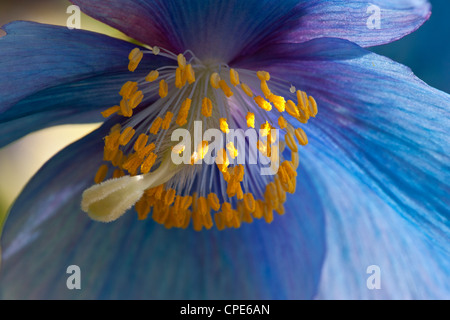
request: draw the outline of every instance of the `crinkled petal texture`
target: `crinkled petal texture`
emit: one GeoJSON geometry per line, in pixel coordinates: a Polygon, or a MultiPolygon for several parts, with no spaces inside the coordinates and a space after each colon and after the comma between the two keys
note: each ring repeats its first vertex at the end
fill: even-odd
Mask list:
{"type": "Polygon", "coordinates": [[[5,224],[2,240],[3,253],[2,270],[0,277],[0,298],[5,299],[165,299],[296,299],[313,297],[317,290],[325,250],[324,223],[320,198],[311,186],[308,174],[304,174],[296,196],[301,196],[303,201],[287,204],[288,213],[277,218],[271,225],[258,221],[235,230],[195,232],[192,228],[185,230],[167,230],[150,219],[144,222],[138,221],[136,213],[130,212],[116,222],[105,224],[91,221],[80,209],[81,192],[91,185],[96,171],[102,160],[102,137],[106,135],[112,123],[107,123],[95,132],[64,150],[48,162],[32,180],[16,201],[5,224]],[[81,268],[81,290],[68,290],[66,285],[67,277],[66,270],[72,264],[81,268]]]}
{"type": "Polygon", "coordinates": [[[15,22],[2,27],[8,34],[0,39],[0,49],[2,53],[2,62],[0,66],[0,147],[21,137],[28,133],[48,126],[65,123],[103,121],[99,112],[120,102],[119,91],[122,84],[129,80],[134,81],[145,76],[152,69],[171,62],[161,57],[144,58],[141,67],[132,75],[128,70],[128,54],[136,45],[99,34],[90,32],[28,22],[15,22]]]}
{"type": "Polygon", "coordinates": [[[324,37],[334,37],[348,40],[358,44],[363,47],[380,45],[397,40],[419,28],[431,15],[431,7],[427,0],[373,0],[369,1],[363,0],[320,0],[316,1],[301,1],[293,12],[298,12],[288,19],[279,33],[275,34],[274,43],[301,43],[312,39],[324,37]]]}
{"type": "Polygon", "coordinates": [[[315,187],[322,196],[322,207],[326,208],[327,236],[327,256],[323,271],[318,298],[449,298],[450,257],[449,252],[450,182],[450,96],[430,87],[415,77],[409,69],[388,59],[369,52],[345,40],[323,38],[304,43],[269,47],[250,58],[240,61],[237,65],[258,69],[263,67],[275,77],[287,79],[300,89],[315,97],[319,105],[319,116],[306,127],[313,148],[303,153],[303,163],[309,173],[315,177],[315,187]],[[381,290],[368,290],[366,268],[371,265],[378,265],[381,269],[381,290]]]}
{"type": "Polygon", "coordinates": [[[430,15],[430,6],[426,0],[408,0],[394,1],[380,0],[368,1],[356,0],[342,1],[334,0],[330,1],[318,0],[307,1],[291,0],[234,0],[228,1],[206,0],[152,0],[100,1],[72,0],[73,3],[80,6],[83,12],[122,31],[129,36],[149,45],[159,45],[175,52],[183,52],[190,49],[200,58],[224,62],[228,62],[240,55],[246,55],[269,43],[288,42],[303,42],[314,38],[327,37],[338,37],[351,40],[365,46],[381,44],[396,40],[418,28],[430,15]],[[381,22],[380,29],[372,29],[374,13],[372,7],[375,3],[381,10],[381,22]]]}

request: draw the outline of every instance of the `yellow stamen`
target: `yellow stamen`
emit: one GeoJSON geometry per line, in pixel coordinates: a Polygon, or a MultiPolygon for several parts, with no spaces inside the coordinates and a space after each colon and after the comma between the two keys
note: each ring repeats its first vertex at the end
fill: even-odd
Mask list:
{"type": "Polygon", "coordinates": [[[150,206],[144,194],[139,201],[135,203],[135,208],[138,214],[138,220],[145,220],[147,217],[150,210],[150,206]]]}
{"type": "Polygon", "coordinates": [[[282,116],[281,115],[278,119],[278,124],[280,128],[281,129],[285,129],[287,127],[287,123],[286,119],[282,116]]]}
{"type": "Polygon", "coordinates": [[[232,219],[233,212],[232,211],[231,204],[227,202],[224,202],[222,205],[222,211],[224,214],[226,220],[229,221],[232,219]]]}
{"type": "Polygon", "coordinates": [[[111,107],[102,112],[101,113],[104,118],[107,118],[113,114],[119,111],[120,110],[120,106],[115,106],[111,107]]]}
{"type": "Polygon", "coordinates": [[[141,173],[144,174],[148,173],[151,169],[155,163],[157,156],[156,154],[152,152],[145,160],[142,164],[141,167],[141,173]]]}
{"type": "Polygon", "coordinates": [[[299,165],[299,157],[298,153],[292,153],[291,156],[291,160],[292,158],[291,162],[293,166],[294,169],[297,169],[299,165]]]}
{"type": "Polygon", "coordinates": [[[252,193],[246,193],[244,196],[244,200],[245,208],[247,212],[252,213],[256,210],[256,203],[252,193]]]}
{"type": "Polygon", "coordinates": [[[220,231],[225,229],[225,224],[224,217],[223,213],[217,213],[216,215],[215,213],[214,219],[217,229],[220,231]]]}
{"type": "Polygon", "coordinates": [[[203,224],[207,230],[211,229],[213,226],[214,225],[212,219],[210,212],[210,210],[208,210],[206,214],[206,215],[203,216],[203,224]]]}
{"type": "Polygon", "coordinates": [[[179,67],[176,69],[176,73],[175,84],[176,88],[181,89],[186,83],[187,79],[186,70],[184,70],[179,67]]]}
{"type": "Polygon", "coordinates": [[[270,134],[271,130],[271,126],[267,120],[266,122],[262,124],[260,130],[261,128],[261,134],[263,137],[271,135],[270,134]]]}
{"type": "Polygon", "coordinates": [[[110,133],[109,135],[105,137],[105,146],[108,150],[115,151],[116,151],[119,146],[119,139],[121,135],[120,131],[120,129],[110,133]]]}
{"type": "Polygon", "coordinates": [[[153,122],[149,130],[150,133],[154,135],[157,135],[161,127],[163,120],[161,117],[157,117],[153,122]]]}
{"type": "Polygon", "coordinates": [[[118,150],[114,157],[111,161],[113,165],[113,166],[117,167],[121,165],[123,160],[124,156],[123,152],[120,150],[118,150]]]}
{"type": "Polygon", "coordinates": [[[299,143],[303,146],[307,145],[308,143],[308,139],[306,133],[301,128],[297,128],[295,131],[295,135],[299,143]]]}
{"type": "Polygon", "coordinates": [[[295,104],[292,100],[288,100],[286,104],[286,112],[293,117],[297,118],[300,115],[299,110],[295,104]]]}
{"type": "Polygon", "coordinates": [[[317,116],[318,110],[317,104],[315,100],[311,95],[309,98],[309,104],[312,118],[313,117],[317,116]]]}
{"type": "Polygon", "coordinates": [[[131,117],[133,114],[133,110],[130,105],[128,101],[124,99],[122,99],[120,103],[120,110],[121,112],[124,117],[131,117]]]}
{"type": "Polygon", "coordinates": [[[272,109],[272,107],[270,103],[260,96],[258,96],[254,98],[254,100],[257,104],[260,107],[264,110],[267,111],[271,111],[272,109]]]}
{"type": "Polygon", "coordinates": [[[306,114],[307,112],[308,116],[312,116],[311,115],[309,107],[309,104],[308,97],[306,93],[306,92],[301,91],[303,92],[301,92],[302,102],[304,106],[304,110],[306,114]]]}
{"type": "Polygon", "coordinates": [[[212,115],[212,102],[209,98],[205,97],[202,101],[202,109],[201,111],[203,116],[207,117],[211,117],[212,115]]]}
{"type": "Polygon", "coordinates": [[[164,79],[162,79],[159,84],[159,94],[162,99],[168,95],[168,85],[164,79]]]}
{"type": "Polygon", "coordinates": [[[208,141],[203,141],[198,145],[196,153],[195,151],[191,158],[191,164],[195,164],[198,161],[204,158],[208,152],[209,148],[208,143],[208,141]]]}
{"type": "Polygon", "coordinates": [[[235,147],[232,141],[230,141],[226,146],[229,154],[232,159],[235,159],[238,155],[238,151],[235,147]]]}
{"type": "Polygon", "coordinates": [[[255,128],[255,117],[254,113],[248,112],[246,117],[247,125],[250,129],[251,126],[251,128],[255,128]]]}
{"type": "Polygon", "coordinates": [[[112,128],[111,126],[110,133],[116,132],[120,132],[121,130],[121,125],[122,124],[119,123],[115,124],[112,128]]]}
{"type": "Polygon", "coordinates": [[[268,72],[264,71],[258,71],[257,73],[257,77],[262,81],[269,81],[270,79],[270,74],[268,72]]]}
{"type": "Polygon", "coordinates": [[[241,88],[244,92],[244,93],[251,98],[253,97],[253,93],[249,86],[244,83],[241,83],[241,88]]]}
{"type": "Polygon", "coordinates": [[[215,72],[216,73],[212,73],[210,79],[211,86],[215,89],[219,89],[220,88],[219,81],[221,80],[219,74],[215,72]]]}
{"type": "Polygon", "coordinates": [[[262,200],[257,200],[255,206],[255,210],[252,215],[253,215],[253,217],[257,219],[261,219],[263,216],[263,210],[264,204],[262,200]]]}
{"type": "Polygon", "coordinates": [[[218,198],[216,194],[215,193],[212,193],[208,194],[208,198],[207,196],[209,206],[215,211],[221,210],[220,209],[220,203],[218,198]]]}
{"type": "Polygon", "coordinates": [[[119,178],[124,176],[125,174],[122,170],[118,169],[115,169],[114,173],[113,171],[113,178],[119,178]]]}
{"type": "Polygon", "coordinates": [[[269,88],[266,81],[261,81],[261,90],[263,93],[266,99],[270,99],[269,98],[272,94],[272,93],[269,88]]]}
{"type": "Polygon", "coordinates": [[[260,140],[258,140],[257,145],[258,150],[260,151],[262,155],[267,156],[268,156],[268,149],[264,143],[260,140]]]}
{"type": "Polygon", "coordinates": [[[209,144],[208,141],[203,141],[199,144],[198,148],[198,152],[202,160],[205,157],[208,152],[209,148],[209,144]]]}
{"type": "Polygon", "coordinates": [[[183,54],[180,53],[177,57],[178,64],[181,69],[184,70],[186,67],[186,59],[183,54]]]}
{"type": "Polygon", "coordinates": [[[235,166],[233,172],[234,175],[237,181],[241,182],[243,179],[245,173],[245,169],[243,165],[239,164],[240,165],[235,166]]]}
{"type": "Polygon", "coordinates": [[[148,141],[148,136],[145,134],[140,134],[135,143],[133,148],[134,148],[135,151],[138,152],[144,149],[148,141]]]}
{"type": "Polygon", "coordinates": [[[197,200],[198,209],[199,213],[203,216],[207,214],[207,208],[208,210],[207,201],[205,197],[199,197],[197,200]]]}
{"type": "Polygon", "coordinates": [[[163,121],[162,124],[161,128],[164,130],[168,130],[174,114],[173,113],[169,111],[170,112],[167,112],[163,121]]]}
{"type": "Polygon", "coordinates": [[[143,57],[143,53],[139,48],[135,48],[130,52],[129,57],[129,63],[128,68],[130,72],[134,72],[138,66],[141,61],[143,57]]]}
{"type": "Polygon", "coordinates": [[[243,222],[250,223],[254,222],[253,221],[253,219],[251,213],[246,209],[245,204],[244,202],[238,202],[237,207],[239,214],[243,222]]]}
{"type": "Polygon", "coordinates": [[[230,81],[233,86],[237,86],[240,82],[239,80],[239,76],[238,72],[234,69],[230,69],[230,81]]]}
{"type": "Polygon", "coordinates": [[[95,178],[94,180],[96,184],[98,184],[102,182],[105,179],[108,172],[108,167],[107,165],[104,165],[100,166],[95,176],[95,178]]]}
{"type": "Polygon", "coordinates": [[[188,64],[185,71],[186,74],[187,82],[190,84],[194,83],[196,79],[195,77],[195,73],[191,64],[188,64]]]}
{"type": "Polygon", "coordinates": [[[119,140],[119,144],[123,146],[127,145],[130,140],[131,140],[135,133],[135,131],[132,127],[128,127],[124,129],[124,130],[121,134],[119,140]]]}
{"type": "Polygon", "coordinates": [[[191,196],[184,196],[182,200],[180,206],[182,209],[183,210],[189,210],[187,209],[191,206],[193,199],[193,197],[191,196]]]}
{"type": "Polygon", "coordinates": [[[225,133],[229,133],[229,127],[227,121],[227,119],[225,118],[221,118],[219,119],[220,125],[220,130],[225,133]]]}
{"type": "Polygon", "coordinates": [[[144,158],[150,155],[150,153],[155,149],[155,145],[156,144],[152,143],[146,146],[142,149],[138,151],[137,150],[139,158],[144,158]]]}
{"type": "MultiPolygon", "coordinates": [[[[108,161],[112,161],[116,155],[116,154],[118,151],[118,142],[117,144],[117,148],[112,150],[110,149],[105,145],[104,150],[104,155],[103,160],[108,161]]],[[[107,136],[106,138],[108,138],[107,136]]]]}
{"type": "Polygon", "coordinates": [[[231,89],[225,81],[226,80],[220,80],[219,83],[219,85],[222,90],[228,99],[229,98],[234,95],[231,89]]]}
{"type": "Polygon", "coordinates": [[[183,102],[178,114],[176,122],[179,126],[182,126],[186,124],[187,123],[187,119],[189,112],[191,106],[192,100],[188,98],[186,98],[183,102]]]}
{"type": "Polygon", "coordinates": [[[274,105],[277,110],[281,113],[285,111],[286,102],[284,98],[284,97],[271,94],[268,98],[270,102],[274,105]]]}
{"type": "Polygon", "coordinates": [[[144,97],[142,91],[136,91],[131,97],[129,101],[129,106],[130,104],[131,109],[135,109],[142,101],[144,97]]]}
{"type": "Polygon", "coordinates": [[[243,200],[244,196],[244,194],[242,188],[240,184],[239,185],[238,183],[237,188],[236,196],[238,200],[243,200]]]}
{"type": "Polygon", "coordinates": [[[266,207],[265,207],[263,212],[264,218],[266,223],[270,224],[273,220],[273,210],[266,207]]]}
{"type": "Polygon", "coordinates": [[[303,101],[302,95],[302,91],[298,90],[297,90],[296,94],[298,103],[298,107],[303,110],[306,110],[306,106],[303,101]]]}
{"type": "Polygon", "coordinates": [[[285,140],[287,145],[292,152],[298,152],[298,148],[297,144],[295,140],[290,132],[288,132],[285,136],[285,140]]]}
{"type": "Polygon", "coordinates": [[[284,161],[282,164],[282,166],[286,171],[289,177],[295,177],[297,176],[297,172],[295,170],[291,161],[284,161]]]}
{"type": "Polygon", "coordinates": [[[159,72],[156,70],[154,70],[150,72],[145,79],[148,82],[152,82],[156,80],[159,76],[159,72]]]}
{"type": "Polygon", "coordinates": [[[229,165],[229,161],[226,150],[224,149],[219,149],[218,153],[217,151],[216,163],[220,171],[225,174],[226,172],[227,174],[227,169],[229,165]]]}
{"type": "Polygon", "coordinates": [[[137,171],[141,165],[143,161],[143,159],[139,157],[137,153],[133,153],[135,154],[132,154],[127,158],[122,167],[129,172],[130,175],[133,176],[137,174],[137,171]]]}
{"type": "Polygon", "coordinates": [[[119,93],[123,98],[128,99],[129,99],[131,95],[135,93],[138,89],[138,84],[137,82],[127,81],[121,88],[121,89],[119,93]]]}

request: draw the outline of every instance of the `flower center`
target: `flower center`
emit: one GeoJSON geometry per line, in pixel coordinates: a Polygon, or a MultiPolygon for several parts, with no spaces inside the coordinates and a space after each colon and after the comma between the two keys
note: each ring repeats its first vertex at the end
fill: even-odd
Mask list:
{"type": "Polygon", "coordinates": [[[105,118],[115,115],[120,119],[104,140],[104,163],[99,169],[94,179],[96,184],[83,193],[82,208],[92,219],[104,222],[114,221],[134,205],[140,220],[146,219],[151,211],[153,220],[168,227],[187,228],[191,222],[195,230],[210,229],[215,224],[219,230],[232,227],[237,228],[244,222],[250,223],[255,219],[263,219],[269,223],[273,221],[273,212],[284,214],[283,204],[286,200],[286,193],[295,193],[298,159],[298,144],[305,145],[309,142],[305,132],[293,124],[305,124],[318,113],[315,99],[281,79],[271,77],[268,72],[234,69],[223,63],[204,64],[190,51],[177,55],[156,46],[143,51],[135,47],[129,54],[129,71],[134,72],[144,57],[158,54],[170,59],[174,63],[150,71],[146,77],[136,82],[128,81],[120,88],[121,103],[102,112],[105,118]],[[195,132],[198,125],[205,129],[215,129],[226,135],[227,139],[206,139],[206,132],[197,143],[188,133],[195,132]],[[260,174],[261,163],[251,163],[249,155],[245,156],[245,151],[256,148],[257,155],[271,162],[272,174],[260,174]],[[255,141],[246,132],[244,138],[240,140],[236,129],[254,130],[259,128],[259,135],[255,141]],[[180,144],[172,139],[180,128],[189,135],[180,144]],[[181,163],[174,163],[174,155],[188,160],[181,163]],[[208,156],[212,158],[212,162],[205,162],[208,156]],[[227,138],[232,131],[232,139],[227,138]]]}

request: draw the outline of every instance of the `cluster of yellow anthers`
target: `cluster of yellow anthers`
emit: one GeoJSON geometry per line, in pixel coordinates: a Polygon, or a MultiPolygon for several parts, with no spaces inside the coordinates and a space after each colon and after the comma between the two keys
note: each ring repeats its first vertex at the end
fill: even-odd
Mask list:
{"type": "MultiPolygon", "coordinates": [[[[273,220],[273,211],[284,215],[283,205],[286,200],[286,193],[294,193],[296,185],[296,171],[299,162],[297,140],[300,145],[306,145],[308,141],[306,134],[301,128],[294,128],[282,114],[286,113],[300,122],[305,123],[317,114],[317,105],[314,98],[301,91],[291,87],[291,93],[296,93],[297,103],[272,93],[268,85],[270,74],[261,70],[255,74],[260,81],[261,95],[256,95],[248,85],[240,81],[239,74],[235,69],[229,69],[229,84],[216,72],[209,74],[209,84],[214,89],[221,90],[228,99],[234,95],[233,90],[240,90],[255,102],[255,107],[270,112],[274,108],[279,112],[278,127],[285,131],[285,142],[291,152],[291,160],[282,162],[272,182],[267,184],[262,199],[255,199],[251,192],[244,193],[241,186],[244,178],[244,165],[230,166],[230,158],[235,158],[239,153],[232,143],[227,144],[226,148],[219,150],[217,157],[217,165],[227,185],[226,193],[231,202],[220,201],[216,193],[209,193],[206,198],[196,194],[183,196],[177,195],[175,189],[167,188],[164,184],[145,190],[143,197],[134,205],[140,220],[146,219],[153,207],[152,218],[158,223],[163,224],[168,228],[174,227],[185,228],[192,222],[195,230],[210,229],[215,222],[217,228],[221,230],[227,227],[239,227],[241,223],[263,218],[269,223],[273,220]],[[212,210],[216,212],[213,219],[211,214],[212,210]],[[235,202],[230,200],[236,196],[235,202]],[[232,203],[236,203],[234,209],[232,203]]],[[[115,169],[112,175],[115,179],[126,175],[148,174],[157,160],[155,143],[148,143],[150,135],[158,135],[160,130],[169,130],[175,114],[168,110],[164,117],[156,117],[147,132],[135,137],[135,129],[117,124],[111,128],[109,135],[105,137],[104,160],[110,162],[115,169]],[[126,155],[122,152],[125,147],[133,150],[126,155]],[[129,145],[133,138],[134,143],[129,145]]],[[[116,114],[129,118],[133,116],[133,111],[142,102],[144,95],[139,89],[137,82],[128,81],[122,87],[119,93],[122,98],[120,105],[111,107],[102,113],[105,118],[116,114]]],[[[177,58],[178,66],[175,71],[174,85],[178,90],[196,81],[194,69],[186,60],[183,54],[179,54],[177,58]]],[[[267,136],[267,142],[258,141],[258,149],[265,155],[270,157],[274,148],[271,144],[271,130],[276,127],[267,121],[261,125],[263,136],[267,136]]],[[[191,98],[184,98],[174,121],[180,127],[186,125],[192,102],[191,98]]],[[[129,54],[129,71],[134,72],[143,57],[143,52],[137,48],[129,54]]],[[[201,103],[201,114],[205,117],[211,117],[213,113],[213,101],[208,97],[204,97],[201,103]]],[[[204,157],[208,148],[208,143],[203,141],[191,158],[191,164],[204,157]]],[[[101,183],[108,175],[108,165],[104,164],[99,169],[95,177],[95,183],[101,183]]],[[[165,79],[159,81],[159,95],[162,100],[169,94],[169,86],[165,79]]],[[[152,70],[144,80],[153,82],[160,78],[159,70],[152,70]]],[[[249,111],[246,118],[248,128],[255,128],[255,114],[249,111]]],[[[220,118],[218,122],[223,133],[229,133],[228,122],[226,118],[220,118]]],[[[160,49],[154,46],[153,53],[158,54],[160,49]]],[[[185,150],[171,150],[180,153],[185,150]]]]}
{"type": "Polygon", "coordinates": [[[244,171],[242,166],[235,166],[230,175],[230,180],[236,181],[235,186],[239,185],[240,192],[230,190],[230,181],[227,192],[241,193],[236,196],[239,201],[235,210],[230,202],[220,203],[218,196],[214,193],[209,193],[206,198],[196,194],[183,196],[177,195],[174,189],[165,189],[165,185],[147,189],[141,199],[136,203],[135,208],[138,213],[138,219],[145,220],[153,207],[152,216],[153,220],[167,228],[187,228],[192,220],[194,230],[199,231],[203,228],[210,229],[215,225],[220,230],[227,228],[239,228],[242,222],[251,223],[255,219],[263,218],[268,223],[272,223],[274,210],[281,215],[285,213],[283,205],[286,200],[286,193],[293,193],[295,190],[298,161],[297,153],[292,161],[285,161],[281,164],[280,169],[274,180],[267,185],[264,194],[264,200],[260,199],[256,200],[252,193],[243,194],[239,183],[243,179],[244,171]],[[213,219],[212,212],[216,212],[213,219]]]}

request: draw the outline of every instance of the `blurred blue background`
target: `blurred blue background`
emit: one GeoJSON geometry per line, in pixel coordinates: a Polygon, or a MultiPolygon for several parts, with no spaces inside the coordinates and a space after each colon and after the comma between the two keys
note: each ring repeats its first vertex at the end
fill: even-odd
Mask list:
{"type": "Polygon", "coordinates": [[[450,0],[431,0],[432,8],[432,14],[430,19],[418,30],[398,41],[386,45],[373,48],[371,50],[379,54],[384,55],[411,68],[417,76],[430,85],[443,91],[450,93],[450,82],[449,78],[450,68],[450,0]]]}

